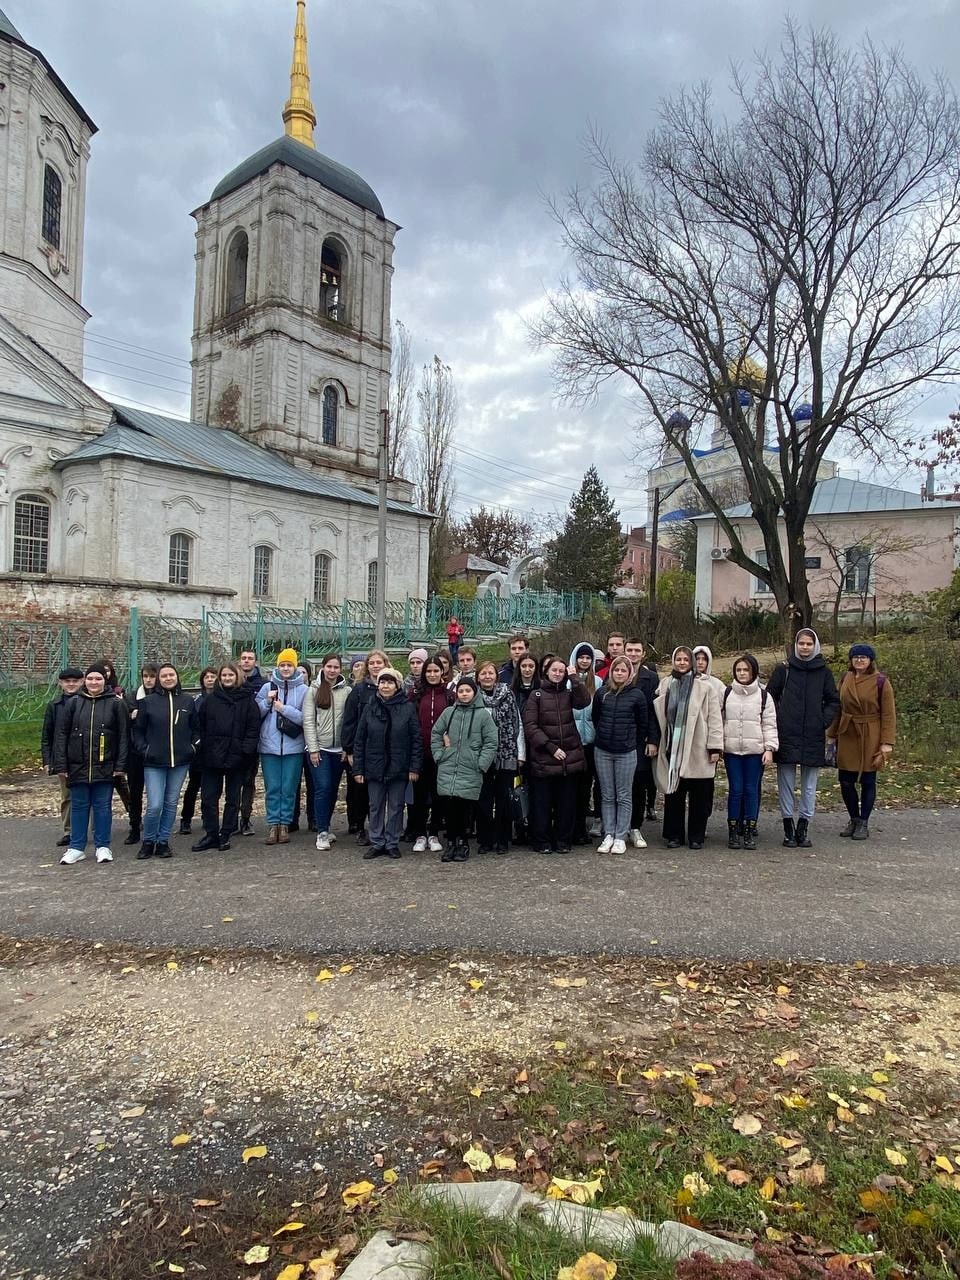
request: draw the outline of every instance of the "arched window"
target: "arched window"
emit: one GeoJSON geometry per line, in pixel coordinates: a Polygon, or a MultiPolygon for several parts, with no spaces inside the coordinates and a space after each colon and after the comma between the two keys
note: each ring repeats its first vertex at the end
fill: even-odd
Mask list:
{"type": "Polygon", "coordinates": [[[50,503],[38,494],[28,494],[16,500],[14,509],[13,572],[45,574],[48,570],[50,532],[50,503]]]}
{"type": "Polygon", "coordinates": [[[377,600],[379,565],[377,560],[371,560],[368,565],[367,576],[367,599],[369,604],[375,607],[377,600]]]}
{"type": "Polygon", "coordinates": [[[254,548],[253,573],[253,597],[257,599],[269,599],[272,591],[272,571],[273,549],[266,545],[259,545],[254,548]]]}
{"type": "Polygon", "coordinates": [[[331,557],[325,553],[317,553],[314,558],[313,585],[313,602],[317,605],[326,605],[330,603],[331,557]]]}
{"type": "Polygon", "coordinates": [[[249,247],[248,237],[245,231],[240,230],[231,239],[227,253],[225,283],[225,313],[229,315],[242,309],[246,302],[247,271],[249,247]]]}
{"type": "Polygon", "coordinates": [[[343,277],[341,254],[331,241],[324,241],[321,253],[321,281],[319,307],[321,314],[330,320],[337,321],[343,319],[343,300],[341,296],[343,277]]]}
{"type": "Polygon", "coordinates": [[[58,174],[50,165],[45,165],[42,207],[42,224],[41,228],[42,238],[55,249],[61,249],[62,182],[58,174]]]}
{"type": "Polygon", "coordinates": [[[326,445],[335,446],[337,442],[339,401],[335,386],[329,385],[324,390],[322,400],[322,443],[326,445]]]}
{"type": "Polygon", "coordinates": [[[191,538],[186,533],[176,533],[170,536],[169,545],[168,572],[168,582],[173,585],[180,586],[186,586],[190,583],[191,538]]]}

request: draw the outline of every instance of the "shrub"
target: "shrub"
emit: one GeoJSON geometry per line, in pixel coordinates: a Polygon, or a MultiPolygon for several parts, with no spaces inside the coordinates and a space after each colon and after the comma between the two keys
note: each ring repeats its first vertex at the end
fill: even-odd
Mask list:
{"type": "Polygon", "coordinates": [[[783,637],[782,619],[776,612],[761,607],[754,602],[734,600],[727,608],[712,615],[709,620],[713,628],[713,642],[717,651],[776,647],[783,637]]]}
{"type": "Polygon", "coordinates": [[[675,1274],[678,1280],[822,1280],[864,1280],[865,1273],[857,1268],[853,1260],[836,1265],[840,1258],[830,1260],[834,1265],[828,1265],[814,1257],[794,1254],[787,1250],[762,1244],[755,1246],[756,1262],[727,1260],[715,1261],[705,1254],[698,1252],[677,1262],[675,1274]]]}

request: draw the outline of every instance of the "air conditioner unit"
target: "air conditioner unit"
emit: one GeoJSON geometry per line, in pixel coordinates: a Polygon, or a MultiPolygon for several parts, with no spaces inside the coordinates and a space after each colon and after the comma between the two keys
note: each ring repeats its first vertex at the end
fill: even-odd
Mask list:
{"type": "Polygon", "coordinates": [[[716,547],[711,549],[710,556],[712,560],[722,560],[726,558],[726,554],[724,550],[718,547],[716,547]]]}

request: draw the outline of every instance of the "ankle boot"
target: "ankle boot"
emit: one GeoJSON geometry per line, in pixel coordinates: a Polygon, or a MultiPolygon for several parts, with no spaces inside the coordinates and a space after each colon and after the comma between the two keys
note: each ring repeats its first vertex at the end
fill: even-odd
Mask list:
{"type": "Polygon", "coordinates": [[[746,820],[743,825],[743,848],[746,850],[755,850],[757,847],[757,824],[755,820],[746,820]]]}
{"type": "Polygon", "coordinates": [[[277,843],[281,844],[285,844],[290,842],[289,836],[290,828],[287,824],[280,824],[278,830],[277,843]]]}
{"type": "Polygon", "coordinates": [[[861,819],[855,823],[855,827],[852,833],[852,839],[856,841],[860,841],[868,839],[869,835],[868,821],[861,819]]]}
{"type": "Polygon", "coordinates": [[[783,818],[783,827],[784,833],[783,846],[791,848],[797,847],[797,841],[794,826],[793,818],[783,818]]]}
{"type": "Polygon", "coordinates": [[[742,846],[741,834],[739,821],[735,819],[728,819],[728,849],[740,849],[742,846]]]}
{"type": "Polygon", "coordinates": [[[801,818],[797,821],[796,828],[796,846],[806,848],[811,847],[811,842],[808,836],[808,828],[809,820],[805,818],[801,818]]]}
{"type": "Polygon", "coordinates": [[[840,837],[853,837],[858,819],[850,818],[844,828],[839,833],[840,837]]]}
{"type": "Polygon", "coordinates": [[[279,825],[274,824],[269,827],[268,835],[264,842],[267,845],[274,845],[278,843],[279,831],[280,830],[279,825]]]}
{"type": "Polygon", "coordinates": [[[136,856],[137,860],[145,860],[154,856],[155,848],[155,842],[151,841],[144,841],[136,856]]]}

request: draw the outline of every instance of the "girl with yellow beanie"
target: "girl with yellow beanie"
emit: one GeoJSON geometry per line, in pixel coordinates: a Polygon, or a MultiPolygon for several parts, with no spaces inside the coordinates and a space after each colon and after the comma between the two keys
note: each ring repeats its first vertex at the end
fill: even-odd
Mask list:
{"type": "Polygon", "coordinates": [[[285,648],[278,653],[276,666],[270,679],[264,683],[256,696],[261,718],[259,747],[265,790],[266,814],[269,831],[265,844],[289,843],[289,827],[292,820],[296,795],[303,763],[304,742],[302,709],[306,693],[306,683],[301,673],[297,671],[298,655],[292,648],[285,648]]]}

